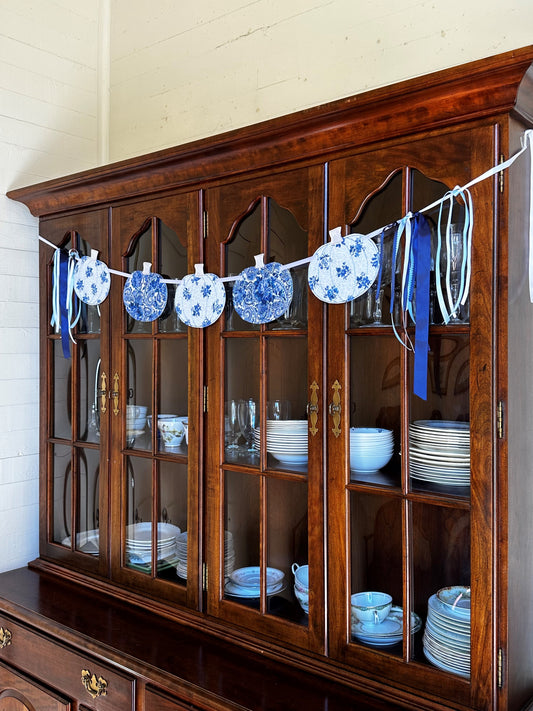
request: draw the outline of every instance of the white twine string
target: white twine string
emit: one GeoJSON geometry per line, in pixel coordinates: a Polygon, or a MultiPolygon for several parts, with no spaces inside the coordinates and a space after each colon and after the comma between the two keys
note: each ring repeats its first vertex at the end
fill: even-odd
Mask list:
{"type": "MultiPolygon", "coordinates": [[[[530,193],[529,216],[529,286],[530,300],[533,304],[533,129],[527,129],[521,138],[521,149],[507,160],[489,169],[463,186],[455,188],[439,199],[418,211],[424,213],[441,206],[445,201],[450,200],[450,196],[467,195],[471,208],[471,197],[469,191],[471,187],[509,168],[528,148],[530,152],[530,193]]],[[[470,275],[470,259],[466,258],[466,265],[467,273],[465,279],[465,287],[462,291],[460,300],[463,305],[468,295],[470,275]]],[[[314,258],[311,256],[282,265],[282,269],[290,269],[307,264],[314,258]]],[[[467,237],[468,257],[470,257],[472,225],[471,217],[467,237]]],[[[369,239],[380,235],[386,226],[383,226],[365,235],[369,239]]],[[[109,268],[109,272],[128,279],[132,274],[109,268]]],[[[59,250],[58,247],[40,235],[38,239],[55,250],[59,250]]],[[[228,282],[235,281],[240,275],[220,277],[222,282],[228,282]]],[[[179,284],[182,279],[162,279],[165,284],[179,284]]],[[[406,220],[408,216],[404,216],[401,220],[406,220]]]]}

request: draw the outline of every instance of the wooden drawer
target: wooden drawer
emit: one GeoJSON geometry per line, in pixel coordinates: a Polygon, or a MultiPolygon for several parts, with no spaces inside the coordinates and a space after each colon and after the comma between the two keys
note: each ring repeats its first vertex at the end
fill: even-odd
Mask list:
{"type": "Polygon", "coordinates": [[[0,659],[27,673],[45,685],[81,703],[93,711],[134,711],[134,680],[89,655],[81,654],[39,633],[0,615],[0,646],[4,644],[0,650],[0,659]],[[82,674],[86,678],[87,690],[82,680],[82,674]]]}

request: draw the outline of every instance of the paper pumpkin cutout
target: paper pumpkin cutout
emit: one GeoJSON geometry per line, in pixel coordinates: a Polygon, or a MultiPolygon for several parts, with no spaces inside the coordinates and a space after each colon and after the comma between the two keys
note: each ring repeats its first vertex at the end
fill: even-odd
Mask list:
{"type": "Polygon", "coordinates": [[[379,251],[373,240],[362,235],[354,234],[341,237],[337,232],[332,230],[330,242],[320,247],[315,253],[311,259],[308,272],[308,281],[310,289],[317,298],[327,303],[339,304],[351,301],[367,291],[375,280],[379,270],[379,251]]]}
{"type": "Polygon", "coordinates": [[[124,305],[129,315],[136,320],[145,322],[156,320],[164,311],[168,295],[167,286],[160,275],[149,271],[151,266],[149,263],[144,263],[143,271],[135,271],[128,278],[123,289],[123,299],[124,305]]]}
{"type": "Polygon", "coordinates": [[[92,249],[91,256],[83,256],[78,260],[74,269],[74,274],[73,278],[74,290],[80,300],[89,305],[99,305],[107,298],[111,283],[109,270],[106,264],[96,259],[98,252],[92,249]]]}
{"type": "Polygon", "coordinates": [[[222,281],[214,274],[210,273],[204,274],[203,264],[195,264],[195,274],[186,275],[176,288],[175,301],[175,308],[180,320],[188,326],[199,328],[207,327],[216,321],[224,310],[226,299],[226,292],[222,281]]]}
{"type": "Polygon", "coordinates": [[[233,301],[235,310],[244,321],[255,324],[267,323],[275,320],[288,310],[293,297],[293,285],[291,276],[288,270],[282,268],[281,264],[274,262],[264,265],[263,260],[263,254],[255,256],[256,266],[245,269],[236,280],[233,291],[233,301]]]}

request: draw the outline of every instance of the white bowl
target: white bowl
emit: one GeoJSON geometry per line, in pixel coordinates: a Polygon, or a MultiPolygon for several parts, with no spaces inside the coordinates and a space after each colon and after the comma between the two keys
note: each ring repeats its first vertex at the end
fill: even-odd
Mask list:
{"type": "Polygon", "coordinates": [[[379,452],[369,453],[350,452],[350,469],[360,472],[375,472],[385,467],[392,457],[393,452],[387,451],[379,452]]]}

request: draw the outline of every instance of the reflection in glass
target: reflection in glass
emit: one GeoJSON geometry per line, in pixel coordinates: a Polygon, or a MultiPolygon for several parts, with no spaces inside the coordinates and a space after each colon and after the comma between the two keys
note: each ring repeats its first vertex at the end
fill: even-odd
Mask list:
{"type": "Polygon", "coordinates": [[[77,502],[78,513],[76,547],[80,551],[93,555],[97,555],[99,551],[99,488],[100,454],[98,450],[90,449],[79,450],[78,504],[77,502]]]}
{"type": "MultiPolygon", "coordinates": [[[[245,269],[255,264],[254,255],[262,253],[261,238],[261,206],[258,202],[251,212],[242,219],[226,247],[226,276],[237,276],[245,269]]],[[[259,330],[259,326],[243,321],[233,308],[232,294],[234,281],[225,282],[226,294],[225,331],[244,331],[259,330]]]]}
{"type": "MultiPolygon", "coordinates": [[[[237,402],[237,418],[239,418],[239,401],[246,401],[251,400],[258,406],[260,401],[259,396],[259,341],[255,338],[242,338],[238,339],[225,339],[226,356],[225,379],[225,402],[233,401],[237,402]]],[[[246,455],[246,447],[245,438],[240,437],[233,441],[239,448],[226,449],[226,458],[231,455],[231,457],[246,455]]],[[[243,456],[243,463],[246,463],[246,456],[243,456]]],[[[239,421],[239,432],[242,432],[241,427],[239,421]]],[[[258,463],[251,461],[247,463],[258,463]]]]}
{"type": "Polygon", "coordinates": [[[187,464],[160,462],[158,479],[159,493],[159,511],[158,522],[169,525],[164,532],[169,539],[175,533],[175,542],[165,550],[161,549],[158,564],[158,577],[164,577],[172,582],[184,582],[187,578],[187,464]],[[175,532],[170,526],[179,527],[180,533],[175,532]]]}
{"type": "MultiPolygon", "coordinates": [[[[356,593],[369,591],[385,593],[391,596],[393,605],[402,608],[403,604],[402,549],[402,508],[400,499],[361,493],[351,491],[350,496],[350,533],[351,537],[350,554],[350,596],[356,593]]],[[[360,642],[369,643],[366,639],[361,640],[359,627],[354,616],[350,614],[352,639],[360,642]]],[[[399,638],[388,650],[401,655],[402,632],[399,638]]],[[[375,644],[385,641],[379,638],[375,644]]],[[[351,606],[351,601],[347,599],[347,604],[351,606]]]]}
{"type": "Polygon", "coordinates": [[[128,457],[125,478],[127,503],[126,516],[126,544],[124,561],[126,565],[141,572],[150,573],[152,569],[152,562],[151,558],[152,548],[146,544],[146,538],[151,536],[152,506],[152,466],[150,460],[137,457],[128,457]],[[143,543],[136,544],[136,539],[142,539],[143,543]]]}
{"type": "Polygon", "coordinates": [[[71,360],[64,357],[61,342],[56,338],[53,342],[54,356],[54,374],[53,389],[54,407],[53,436],[59,438],[70,439],[72,435],[71,389],[72,385],[71,360]]]}
{"type": "Polygon", "coordinates": [[[72,507],[71,503],[72,471],[71,451],[70,447],[59,445],[53,445],[53,479],[52,483],[53,489],[53,541],[57,543],[63,543],[70,546],[70,540],[65,542],[65,538],[71,535],[72,507]]]}
{"type": "MultiPolygon", "coordinates": [[[[393,455],[388,464],[378,472],[366,475],[352,471],[351,476],[352,480],[362,480],[387,485],[398,485],[400,481],[401,409],[400,390],[400,345],[393,336],[365,336],[358,334],[350,338],[350,396],[351,408],[350,421],[351,427],[362,428],[381,428],[392,431],[393,455]]],[[[382,443],[385,447],[389,445],[388,441],[382,443]]]]}
{"type": "Polygon", "coordinates": [[[150,449],[150,439],[147,424],[147,416],[151,413],[152,395],[152,369],[153,357],[151,340],[140,339],[138,340],[128,340],[127,345],[127,399],[125,425],[126,431],[126,444],[129,448],[140,449],[150,449]]]}
{"type": "MultiPolygon", "coordinates": [[[[308,257],[308,233],[301,228],[293,214],[288,210],[282,207],[273,199],[268,198],[268,249],[269,261],[276,261],[282,264],[288,264],[308,257]]],[[[293,297],[290,307],[284,315],[271,324],[269,328],[277,329],[281,328],[292,329],[307,328],[307,299],[308,295],[307,278],[308,264],[290,269],[293,285],[293,297]]]]}
{"type": "MultiPolygon", "coordinates": [[[[437,334],[429,336],[428,377],[428,392],[426,401],[416,397],[411,397],[411,417],[412,421],[423,419],[434,419],[460,421],[469,421],[470,392],[469,385],[470,354],[468,334],[459,334],[451,336],[437,334]]],[[[410,358],[410,370],[412,379],[413,362],[410,358]]],[[[410,386],[412,393],[412,382],[410,386]]]]}
{"type": "MultiPolygon", "coordinates": [[[[429,598],[444,587],[459,585],[470,586],[471,582],[470,555],[470,514],[465,510],[419,503],[412,503],[412,540],[413,588],[414,592],[413,609],[422,619],[426,617],[429,598]]],[[[421,649],[416,649],[419,658],[424,659],[421,649]]]]}
{"type": "MultiPolygon", "coordinates": [[[[258,566],[260,562],[260,481],[259,477],[232,471],[226,471],[224,479],[224,530],[231,534],[235,556],[234,561],[234,569],[251,566],[258,566]]],[[[235,596],[236,601],[243,599],[235,596]]]]}
{"type": "Polygon", "coordinates": [[[78,438],[83,441],[99,443],[100,430],[99,423],[100,418],[98,397],[100,362],[100,341],[95,339],[85,340],[79,339],[78,343],[79,395],[79,429],[78,438]]]}
{"type": "MultiPolygon", "coordinates": [[[[365,235],[396,222],[402,214],[402,175],[401,170],[390,177],[383,187],[370,194],[356,220],[351,227],[350,232],[365,235]]],[[[382,274],[380,291],[376,292],[378,281],[374,282],[373,288],[353,301],[348,306],[350,313],[350,327],[354,328],[363,325],[368,325],[372,323],[390,325],[391,271],[387,267],[382,274]]],[[[383,254],[387,260],[389,252],[392,256],[392,245],[393,235],[392,231],[386,231],[383,240],[383,254]]],[[[377,237],[376,242],[381,244],[381,238],[377,237]]]]}
{"type": "Polygon", "coordinates": [[[277,338],[269,337],[267,341],[267,400],[270,405],[271,419],[306,419],[307,393],[307,339],[303,337],[292,336],[285,338],[277,338]],[[290,364],[298,364],[298,367],[290,367],[290,364]],[[274,407],[275,402],[280,403],[274,407]],[[279,417],[274,415],[278,413],[279,417]]]}
{"type": "Polygon", "coordinates": [[[175,433],[177,437],[173,440],[175,453],[187,453],[187,439],[185,435],[185,430],[188,425],[188,343],[187,338],[180,338],[176,340],[160,340],[160,362],[161,384],[158,413],[158,429],[157,433],[158,449],[167,449],[170,442],[171,433],[175,433]]]}
{"type": "Polygon", "coordinates": [[[307,504],[307,482],[270,478],[267,484],[267,566],[282,571],[284,577],[282,590],[276,592],[276,601],[272,598],[270,602],[269,612],[294,619],[303,624],[307,624],[307,615],[303,612],[309,601],[304,592],[299,590],[299,597],[295,594],[292,564],[308,565],[308,527],[307,504]]]}
{"type": "MultiPolygon", "coordinates": [[[[188,273],[187,266],[187,250],[176,233],[159,219],[159,251],[158,264],[163,266],[164,272],[162,276],[166,279],[181,279],[188,273]]],[[[178,319],[174,306],[176,284],[167,283],[168,295],[167,304],[163,313],[159,319],[159,332],[166,332],[187,331],[187,327],[178,319]]],[[[185,242],[187,238],[186,234],[181,236],[185,242]]]]}
{"type": "MultiPolygon", "coordinates": [[[[130,274],[136,271],[142,271],[144,262],[152,263],[152,231],[150,223],[143,233],[136,239],[135,246],[133,251],[126,261],[125,267],[125,271],[130,274]]],[[[125,312],[127,321],[127,333],[152,333],[152,323],[137,321],[125,312]]],[[[156,271],[155,267],[152,271],[156,271]]]]}

